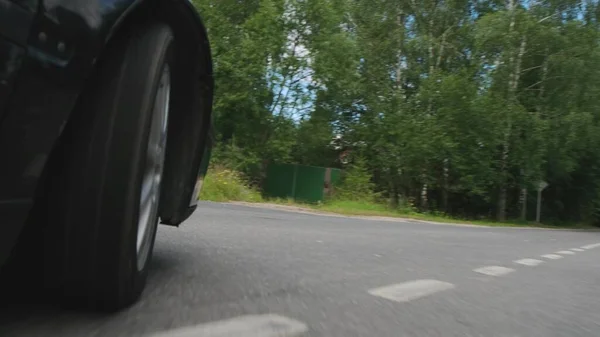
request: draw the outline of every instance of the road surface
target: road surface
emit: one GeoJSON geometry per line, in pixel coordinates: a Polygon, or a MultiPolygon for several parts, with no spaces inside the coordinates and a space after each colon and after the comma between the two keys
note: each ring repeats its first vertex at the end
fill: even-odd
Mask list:
{"type": "Polygon", "coordinates": [[[571,337],[600,335],[600,233],[533,229],[471,227],[410,222],[406,221],[391,222],[295,213],[277,210],[203,202],[196,213],[180,229],[163,227],[159,230],[149,283],[141,301],[129,310],[109,317],[63,311],[41,303],[4,303],[0,323],[0,336],[88,336],[101,337],[136,336],[159,337],[288,336],[391,337],[406,336],[571,337]]]}

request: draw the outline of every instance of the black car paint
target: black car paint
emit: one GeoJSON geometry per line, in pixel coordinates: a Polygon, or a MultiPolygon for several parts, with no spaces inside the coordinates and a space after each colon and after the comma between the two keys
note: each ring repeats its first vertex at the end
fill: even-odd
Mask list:
{"type": "MultiPolygon", "coordinates": [[[[28,31],[32,21],[34,13],[30,7],[21,6],[14,2],[7,0],[0,0],[0,20],[0,32],[3,32],[4,38],[20,45],[25,45],[29,32],[28,31]]],[[[30,4],[31,5],[35,8],[35,4],[30,4]]]]}
{"type": "MultiPolygon", "coordinates": [[[[198,94],[201,98],[178,99],[182,102],[193,102],[193,109],[203,109],[206,113],[198,127],[188,126],[183,131],[174,129],[180,142],[185,142],[185,150],[174,149],[170,159],[178,161],[166,169],[171,177],[163,192],[164,200],[169,200],[160,212],[164,224],[177,225],[190,215],[194,207],[189,202],[198,175],[203,176],[206,170],[200,170],[201,156],[189,154],[211,152],[200,150],[207,147],[206,130],[210,125],[213,83],[212,76],[212,63],[206,30],[192,5],[186,0],[40,0],[16,0],[11,3],[6,0],[0,0],[0,85],[0,266],[8,257],[27,219],[46,163],[96,63],[110,39],[132,17],[146,8],[146,12],[161,11],[165,13],[165,20],[171,22],[177,40],[184,40],[190,54],[186,60],[194,63],[190,70],[195,75],[192,82],[185,82],[188,96],[198,94]],[[30,20],[11,21],[11,26],[1,20],[16,12],[30,20]],[[187,154],[191,158],[177,158],[187,154]],[[179,167],[187,167],[182,171],[177,171],[179,167]]],[[[186,117],[185,121],[175,122],[173,128],[190,121],[199,124],[200,117],[186,117]]]]}

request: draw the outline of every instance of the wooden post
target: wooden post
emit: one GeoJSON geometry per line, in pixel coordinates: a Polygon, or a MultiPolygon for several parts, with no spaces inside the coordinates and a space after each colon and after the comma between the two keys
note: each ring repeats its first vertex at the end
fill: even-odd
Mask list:
{"type": "Polygon", "coordinates": [[[523,188],[521,192],[521,219],[522,221],[526,221],[527,217],[527,196],[528,192],[527,188],[523,188]]]}
{"type": "Polygon", "coordinates": [[[541,206],[542,190],[540,189],[538,189],[537,201],[536,218],[536,222],[538,223],[540,222],[541,214],[541,206]]]}
{"type": "Polygon", "coordinates": [[[549,184],[544,181],[543,181],[539,183],[538,190],[537,201],[536,218],[536,222],[538,222],[539,224],[541,217],[541,210],[542,196],[542,192],[548,185],[549,184]]]}
{"type": "Polygon", "coordinates": [[[324,186],[324,196],[326,197],[330,196],[331,192],[331,174],[332,170],[331,168],[327,168],[325,169],[324,186]]]}
{"type": "Polygon", "coordinates": [[[296,187],[297,181],[298,165],[296,164],[294,164],[294,169],[292,187],[292,199],[295,200],[296,200],[296,187]]]}

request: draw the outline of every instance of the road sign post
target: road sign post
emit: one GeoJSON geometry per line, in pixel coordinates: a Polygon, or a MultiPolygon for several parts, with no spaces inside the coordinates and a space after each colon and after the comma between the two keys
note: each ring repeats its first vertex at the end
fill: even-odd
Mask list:
{"type": "Polygon", "coordinates": [[[548,188],[548,183],[544,181],[541,181],[538,186],[537,204],[536,215],[536,222],[540,224],[541,216],[541,210],[542,196],[542,192],[547,186],[548,188]]]}

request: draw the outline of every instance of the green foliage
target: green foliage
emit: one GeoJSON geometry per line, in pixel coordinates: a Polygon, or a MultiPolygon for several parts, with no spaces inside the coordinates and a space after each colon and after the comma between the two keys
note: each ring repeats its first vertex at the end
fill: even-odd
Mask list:
{"type": "Polygon", "coordinates": [[[250,187],[249,185],[238,172],[228,169],[220,167],[211,167],[204,181],[200,194],[200,199],[205,200],[221,202],[232,201],[257,202],[262,201],[262,198],[259,192],[250,187]]]}
{"type": "Polygon", "coordinates": [[[371,181],[372,175],[367,168],[366,163],[363,158],[357,158],[348,169],[343,172],[342,181],[340,185],[335,190],[335,198],[339,200],[350,201],[375,202],[377,194],[374,191],[375,186],[371,181]]]}
{"type": "Polygon", "coordinates": [[[326,211],[343,214],[352,215],[379,216],[389,216],[398,215],[399,213],[395,212],[385,205],[380,203],[356,200],[352,200],[336,199],[337,200],[332,200],[320,206],[319,209],[326,211]]]}
{"type": "Polygon", "coordinates": [[[409,199],[422,211],[460,217],[505,219],[519,216],[526,205],[528,220],[535,216],[535,187],[541,179],[551,184],[544,193],[543,220],[557,222],[600,222],[600,25],[598,1],[555,0],[527,1],[424,0],[420,1],[364,0],[194,0],[208,27],[215,63],[216,95],[215,108],[218,143],[214,162],[243,173],[256,187],[261,185],[269,161],[344,168],[348,175],[340,192],[346,200],[390,200],[393,207],[406,207],[409,199]],[[364,161],[346,168],[341,154],[362,157],[364,161]],[[519,199],[524,190],[530,201],[524,205],[519,199]]]}

